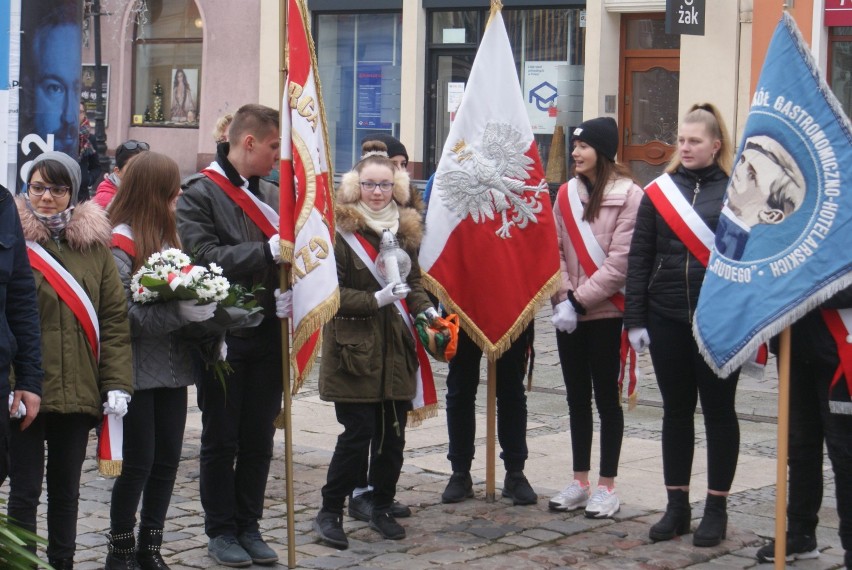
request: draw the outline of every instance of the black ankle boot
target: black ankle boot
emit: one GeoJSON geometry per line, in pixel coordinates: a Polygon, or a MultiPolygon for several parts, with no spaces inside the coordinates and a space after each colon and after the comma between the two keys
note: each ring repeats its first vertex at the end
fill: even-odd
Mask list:
{"type": "Polygon", "coordinates": [[[667,488],[668,502],[667,507],[662,519],[651,527],[649,533],[649,537],[654,541],[661,541],[670,540],[676,536],[687,534],[690,530],[691,514],[691,510],[689,502],[688,492],[683,490],[678,489],[672,490],[667,488]]]}
{"type": "Polygon", "coordinates": [[[136,557],[139,567],[143,570],[169,570],[169,566],[165,562],[162,557],[160,552],[163,535],[163,529],[150,529],[140,528],[136,557]]]}
{"type": "Polygon", "coordinates": [[[727,496],[714,495],[708,494],[705,503],[704,515],[698,527],[695,532],[693,542],[695,546],[702,547],[711,547],[720,544],[726,537],[727,517],[726,508],[727,496]]]}
{"type": "Polygon", "coordinates": [[[105,562],[105,566],[104,570],[139,570],[135,555],[135,539],[132,530],[128,532],[118,533],[111,533],[107,535],[109,541],[108,546],[108,554],[105,562]]]}

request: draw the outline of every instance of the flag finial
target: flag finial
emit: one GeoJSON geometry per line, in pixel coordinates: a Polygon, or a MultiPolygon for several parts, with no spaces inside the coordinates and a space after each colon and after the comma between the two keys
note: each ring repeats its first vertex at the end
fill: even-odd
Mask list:
{"type": "Polygon", "coordinates": [[[502,10],[503,5],[501,0],[491,0],[491,6],[489,18],[489,22],[494,15],[502,10]]]}

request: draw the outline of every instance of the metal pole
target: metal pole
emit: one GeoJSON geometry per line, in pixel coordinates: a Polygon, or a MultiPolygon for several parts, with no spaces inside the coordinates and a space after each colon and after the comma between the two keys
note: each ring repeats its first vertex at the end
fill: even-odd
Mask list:
{"type": "Polygon", "coordinates": [[[107,152],[104,105],[102,89],[102,82],[103,72],[102,67],[101,44],[100,21],[101,13],[100,0],[93,0],[92,11],[94,43],[96,110],[95,115],[95,142],[94,147],[98,154],[98,158],[102,173],[109,174],[111,164],[107,152]]]}
{"type": "Polygon", "coordinates": [[[775,519],[775,569],[782,569],[786,567],[786,526],[788,449],[789,435],[790,370],[791,330],[789,326],[781,332],[779,352],[779,369],[777,439],[776,499],[775,519]]]}

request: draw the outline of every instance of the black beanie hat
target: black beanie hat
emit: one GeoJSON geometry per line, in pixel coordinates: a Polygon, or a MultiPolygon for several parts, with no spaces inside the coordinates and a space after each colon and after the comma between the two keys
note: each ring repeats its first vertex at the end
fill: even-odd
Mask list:
{"type": "Polygon", "coordinates": [[[618,129],[616,121],[610,117],[601,117],[585,121],[575,128],[572,135],[572,140],[579,140],[588,144],[592,147],[600,154],[612,161],[615,161],[618,143],[618,129]]]}
{"type": "Polygon", "coordinates": [[[389,158],[400,155],[405,157],[406,163],[409,159],[408,154],[403,144],[396,138],[386,133],[374,133],[363,138],[361,142],[362,146],[366,141],[380,141],[386,145],[389,158]]]}

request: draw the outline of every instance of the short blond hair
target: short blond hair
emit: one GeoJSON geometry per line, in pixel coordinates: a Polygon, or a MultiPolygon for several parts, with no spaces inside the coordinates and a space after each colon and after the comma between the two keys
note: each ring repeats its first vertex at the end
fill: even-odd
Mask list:
{"type": "Polygon", "coordinates": [[[217,144],[221,142],[228,142],[228,130],[230,125],[233,120],[233,114],[229,113],[218,118],[212,132],[214,140],[217,144]]]}
{"type": "MultiPolygon", "coordinates": [[[[712,138],[720,140],[721,144],[719,151],[715,157],[715,162],[726,175],[730,176],[732,171],[734,154],[731,140],[721,113],[717,107],[710,103],[699,103],[693,105],[683,118],[681,123],[702,123],[712,138]]],[[[676,150],[666,169],[667,173],[674,173],[681,164],[680,153],[676,150]]]]}

